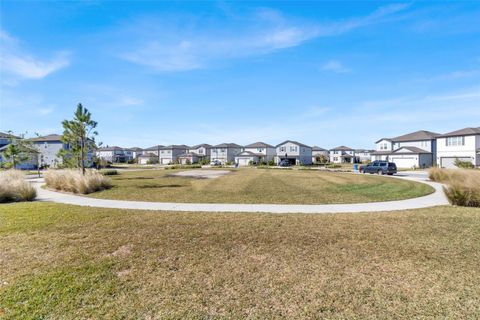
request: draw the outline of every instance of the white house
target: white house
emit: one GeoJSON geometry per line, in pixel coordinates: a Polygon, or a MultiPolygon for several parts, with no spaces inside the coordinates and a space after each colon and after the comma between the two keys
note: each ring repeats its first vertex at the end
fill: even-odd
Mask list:
{"type": "Polygon", "coordinates": [[[187,153],[189,149],[189,146],[185,145],[171,145],[160,148],[160,164],[166,165],[175,163],[178,161],[178,157],[179,155],[187,153]]]}
{"type": "Polygon", "coordinates": [[[235,156],[241,152],[242,152],[242,146],[239,145],[234,143],[221,143],[223,144],[219,144],[212,147],[210,153],[210,160],[212,161],[217,160],[221,162],[222,164],[226,164],[228,162],[234,162],[235,160],[235,156]]]}
{"type": "Polygon", "coordinates": [[[153,164],[158,163],[158,157],[156,154],[149,152],[147,153],[141,154],[137,157],[138,163],[139,164],[153,164]]]}
{"type": "Polygon", "coordinates": [[[369,162],[371,159],[371,153],[375,151],[373,150],[359,149],[355,149],[354,151],[356,162],[362,162],[360,163],[369,162]]]}
{"type": "Polygon", "coordinates": [[[283,160],[287,160],[293,165],[300,165],[302,164],[307,165],[312,164],[312,149],[311,147],[296,141],[286,140],[276,146],[276,150],[275,163],[277,164],[283,160]]]}
{"type": "Polygon", "coordinates": [[[257,142],[244,146],[243,151],[235,157],[235,162],[241,166],[245,166],[251,163],[257,164],[261,162],[268,162],[274,159],[276,152],[275,147],[266,143],[262,142],[257,142]]]}
{"type": "Polygon", "coordinates": [[[97,149],[95,153],[96,157],[104,160],[111,163],[125,163],[133,160],[133,152],[131,149],[114,146],[108,146],[97,149]]]}
{"type": "Polygon", "coordinates": [[[330,162],[335,163],[354,163],[355,161],[355,150],[351,148],[344,146],[340,146],[329,150],[330,162]]]}
{"type": "Polygon", "coordinates": [[[478,168],[480,165],[480,127],[470,127],[447,133],[437,137],[437,163],[440,167],[449,168],[456,168],[455,163],[456,159],[470,162],[478,168]]]}
{"type": "Polygon", "coordinates": [[[382,138],[376,142],[376,150],[371,153],[371,160],[386,160],[395,163],[400,168],[411,168],[416,167],[418,168],[429,167],[435,164],[437,149],[436,139],[440,134],[433,132],[421,130],[393,138],[382,138]]]}
{"type": "Polygon", "coordinates": [[[317,146],[313,146],[312,149],[312,162],[315,163],[320,162],[320,161],[322,158],[326,160],[327,161],[329,161],[329,150],[317,146]]]}

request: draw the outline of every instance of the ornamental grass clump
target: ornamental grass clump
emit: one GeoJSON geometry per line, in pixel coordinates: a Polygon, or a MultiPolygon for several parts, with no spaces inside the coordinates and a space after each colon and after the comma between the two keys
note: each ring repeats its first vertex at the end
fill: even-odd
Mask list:
{"type": "Polygon", "coordinates": [[[83,175],[81,170],[71,169],[64,169],[60,170],[48,170],[44,175],[47,187],[57,190],[60,190],[75,193],[86,194],[111,188],[111,180],[96,170],[87,170],[84,175],[83,175]]]}
{"type": "Polygon", "coordinates": [[[27,201],[31,201],[35,199],[36,195],[36,191],[29,182],[25,180],[25,176],[24,173],[18,170],[12,170],[2,171],[0,173],[0,203],[12,202],[27,201]]]}
{"type": "Polygon", "coordinates": [[[429,171],[429,176],[431,180],[447,184],[444,188],[446,194],[451,204],[470,207],[480,207],[480,171],[476,170],[462,169],[448,169],[434,168],[429,171]]]}

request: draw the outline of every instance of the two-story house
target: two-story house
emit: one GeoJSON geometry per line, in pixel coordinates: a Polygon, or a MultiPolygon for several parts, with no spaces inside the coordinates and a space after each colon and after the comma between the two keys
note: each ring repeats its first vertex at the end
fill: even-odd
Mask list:
{"type": "Polygon", "coordinates": [[[276,148],[273,146],[263,142],[257,142],[244,146],[244,147],[242,152],[235,156],[235,162],[239,164],[239,166],[246,166],[252,163],[256,164],[265,162],[266,163],[274,159],[276,152],[276,148]]]}
{"type": "Polygon", "coordinates": [[[441,135],[437,137],[437,163],[440,167],[449,168],[456,168],[455,163],[457,159],[461,161],[471,162],[474,166],[479,167],[480,165],[480,127],[471,127],[458,130],[441,135]]]}
{"type": "Polygon", "coordinates": [[[420,168],[429,167],[435,164],[436,160],[437,146],[436,139],[440,134],[433,132],[421,130],[393,138],[382,138],[376,142],[376,150],[371,153],[371,160],[386,160],[395,163],[400,168],[420,168]]]}
{"type": "Polygon", "coordinates": [[[329,150],[317,146],[313,146],[312,149],[312,161],[313,163],[317,163],[328,162],[329,160],[329,150]]]}
{"type": "Polygon", "coordinates": [[[111,163],[126,163],[133,160],[133,151],[130,149],[117,146],[108,146],[97,149],[95,153],[96,157],[104,160],[111,163]]]}
{"type": "Polygon", "coordinates": [[[223,164],[229,163],[233,163],[235,160],[235,156],[242,152],[242,146],[239,145],[234,143],[224,143],[216,145],[215,145],[211,148],[210,153],[210,160],[213,161],[217,160],[223,164]]]}
{"type": "Polygon", "coordinates": [[[312,149],[311,147],[296,141],[286,140],[276,146],[276,150],[275,163],[278,164],[283,160],[287,160],[293,165],[307,165],[312,164],[312,149]]]}
{"type": "Polygon", "coordinates": [[[130,147],[132,148],[127,148],[132,151],[132,155],[133,159],[137,159],[139,156],[143,154],[143,151],[144,149],[137,147],[130,147]]]}
{"type": "MultiPolygon", "coordinates": [[[[70,150],[70,146],[62,141],[62,136],[57,134],[52,134],[44,136],[30,139],[33,144],[33,146],[38,152],[38,157],[37,164],[41,167],[45,166],[52,167],[56,167],[62,164],[63,160],[59,155],[60,150],[70,150]]],[[[91,152],[87,154],[88,167],[92,162],[92,153],[91,152]]]]}
{"type": "Polygon", "coordinates": [[[184,145],[171,145],[160,148],[160,156],[159,163],[163,165],[173,164],[178,162],[178,157],[183,154],[188,153],[189,147],[190,146],[184,145]]]}
{"type": "Polygon", "coordinates": [[[339,146],[329,150],[330,162],[335,163],[355,163],[355,150],[349,147],[345,146],[339,146]]]}
{"type": "Polygon", "coordinates": [[[375,151],[374,150],[360,149],[356,149],[354,150],[355,158],[355,162],[358,162],[362,163],[369,162],[371,159],[371,153],[375,151]]]}
{"type": "MultiPolygon", "coordinates": [[[[21,161],[18,161],[17,157],[16,169],[23,169],[27,170],[36,169],[38,166],[38,153],[34,147],[33,149],[25,152],[22,152],[21,157],[21,161]]],[[[10,144],[14,143],[19,140],[24,138],[6,133],[0,132],[0,164],[11,161],[11,159],[4,158],[3,153],[6,151],[10,144]]]]}
{"type": "Polygon", "coordinates": [[[184,164],[191,163],[189,164],[196,163],[203,161],[207,161],[208,162],[210,158],[210,153],[212,146],[209,144],[199,144],[189,148],[187,152],[182,154],[178,156],[178,159],[179,163],[184,164]]]}

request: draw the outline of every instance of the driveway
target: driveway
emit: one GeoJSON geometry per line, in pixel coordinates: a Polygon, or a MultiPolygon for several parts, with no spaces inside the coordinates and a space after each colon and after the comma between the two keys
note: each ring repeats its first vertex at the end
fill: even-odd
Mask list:
{"type": "Polygon", "coordinates": [[[428,184],[434,188],[435,192],[429,195],[405,200],[380,202],[349,204],[294,205],[278,204],[234,204],[228,203],[224,204],[218,203],[170,203],[115,200],[98,199],[46,190],[40,187],[44,184],[43,178],[39,178],[29,179],[37,190],[37,201],[44,201],[67,204],[93,207],[126,209],[173,211],[210,212],[253,212],[276,213],[308,213],[312,214],[335,213],[347,213],[392,211],[423,208],[445,205],[449,203],[443,191],[443,185],[428,180],[428,173],[420,171],[408,171],[402,172],[392,178],[410,180],[428,184]]]}

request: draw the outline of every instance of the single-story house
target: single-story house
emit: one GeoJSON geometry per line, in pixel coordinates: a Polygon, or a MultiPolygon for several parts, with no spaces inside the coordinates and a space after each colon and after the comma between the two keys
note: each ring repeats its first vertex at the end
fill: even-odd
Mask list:
{"type": "Polygon", "coordinates": [[[158,156],[155,154],[150,152],[148,153],[138,155],[137,160],[138,160],[138,164],[153,164],[158,163],[158,156]]]}
{"type": "Polygon", "coordinates": [[[317,146],[313,146],[312,149],[312,162],[315,163],[328,162],[329,160],[329,152],[328,150],[317,146]]]}

